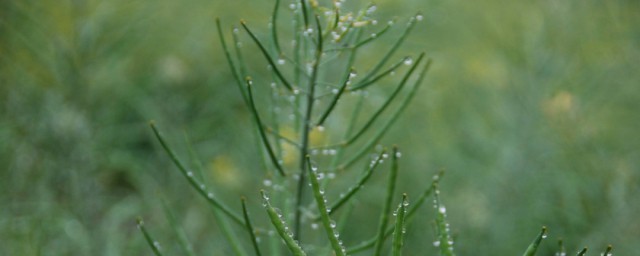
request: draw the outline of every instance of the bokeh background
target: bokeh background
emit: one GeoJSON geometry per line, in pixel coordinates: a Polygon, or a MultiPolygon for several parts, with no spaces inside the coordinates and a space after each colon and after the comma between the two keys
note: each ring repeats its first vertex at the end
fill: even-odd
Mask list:
{"type": "MultiPolygon", "coordinates": [[[[168,204],[200,254],[226,255],[230,253],[207,204],[190,189],[155,141],[146,122],[154,118],[183,157],[188,150],[182,137],[187,133],[218,195],[228,204],[239,207],[238,194],[248,195],[254,215],[262,214],[256,190],[265,178],[252,141],[250,116],[226,66],[215,30],[214,17],[220,17],[226,28],[245,17],[263,36],[273,1],[167,1],[79,0],[51,1],[22,0],[0,2],[0,255],[138,255],[151,253],[135,226],[135,216],[145,216],[149,227],[169,254],[180,254],[161,206],[163,201],[168,204]]],[[[401,146],[403,154],[399,189],[415,195],[440,168],[448,171],[440,186],[460,255],[512,255],[522,253],[543,224],[551,230],[541,255],[550,255],[558,238],[563,237],[570,253],[588,245],[592,255],[612,243],[617,255],[639,255],[640,236],[640,135],[640,25],[640,2],[580,0],[546,1],[378,0],[379,20],[411,16],[420,9],[425,16],[398,55],[425,51],[435,62],[416,100],[382,142],[401,146]]],[[[385,176],[378,175],[361,200],[365,207],[344,237],[348,245],[370,236],[377,219],[377,197],[385,176]]],[[[435,254],[431,212],[428,206],[408,229],[407,255],[435,254]]],[[[256,48],[246,48],[248,62],[263,61],[256,48]]],[[[391,45],[394,35],[378,40],[380,50],[391,45]]],[[[373,90],[373,106],[384,95],[373,90]]]]}

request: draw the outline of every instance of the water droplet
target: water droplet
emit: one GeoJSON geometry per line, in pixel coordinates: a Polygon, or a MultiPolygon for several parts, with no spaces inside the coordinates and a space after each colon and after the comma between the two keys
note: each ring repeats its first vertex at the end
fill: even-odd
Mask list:
{"type": "Polygon", "coordinates": [[[339,90],[335,88],[333,89],[332,90],[333,95],[334,94],[338,94],[339,92],[339,90]]]}
{"type": "Polygon", "coordinates": [[[403,204],[405,207],[408,206],[409,206],[409,202],[408,201],[404,201],[403,204]]]}
{"type": "Polygon", "coordinates": [[[371,36],[373,38],[377,38],[377,34],[376,33],[372,33],[371,36]]]}
{"type": "Polygon", "coordinates": [[[266,180],[263,180],[263,185],[268,187],[272,185],[272,181],[268,179],[264,179],[266,180]]]}
{"type": "Polygon", "coordinates": [[[187,173],[188,178],[189,177],[193,177],[193,173],[190,171],[188,172],[187,173]]]}
{"type": "Polygon", "coordinates": [[[393,76],[397,73],[395,71],[391,71],[390,74],[392,76],[393,76]]]}
{"type": "Polygon", "coordinates": [[[155,248],[160,249],[160,243],[157,241],[153,241],[153,245],[155,248]]]}
{"type": "Polygon", "coordinates": [[[388,154],[387,153],[383,153],[385,154],[382,154],[382,158],[388,158],[388,154]]]}
{"type": "Polygon", "coordinates": [[[378,21],[376,20],[372,20],[371,23],[373,25],[377,25],[378,23],[378,21]]]}
{"type": "Polygon", "coordinates": [[[440,241],[434,241],[433,244],[433,246],[437,247],[440,246],[440,241]]]}
{"type": "Polygon", "coordinates": [[[330,220],[330,224],[331,228],[336,228],[337,225],[335,221],[334,220],[330,220]]]}
{"type": "Polygon", "coordinates": [[[417,21],[422,21],[424,17],[422,16],[424,15],[419,14],[417,15],[415,16],[417,17],[415,17],[417,21]]]}
{"type": "Polygon", "coordinates": [[[440,206],[438,210],[440,213],[445,214],[446,212],[446,208],[444,206],[440,206]]]}
{"type": "Polygon", "coordinates": [[[320,180],[324,179],[324,173],[320,172],[318,173],[317,174],[317,179],[320,180]]]}
{"type": "Polygon", "coordinates": [[[325,127],[321,125],[316,127],[319,132],[324,132],[325,131],[325,127]]]}
{"type": "Polygon", "coordinates": [[[319,225],[316,223],[312,223],[311,226],[312,229],[314,230],[318,229],[319,225]]]}
{"type": "Polygon", "coordinates": [[[412,64],[413,63],[413,59],[410,57],[408,57],[404,59],[404,64],[407,65],[407,66],[412,64]]]}
{"type": "Polygon", "coordinates": [[[329,179],[334,179],[336,176],[336,174],[331,172],[332,173],[328,173],[328,175],[327,175],[329,179]]]}
{"type": "Polygon", "coordinates": [[[283,65],[287,62],[283,59],[281,58],[277,60],[277,62],[279,65],[283,65]]]}
{"type": "Polygon", "coordinates": [[[397,157],[395,158],[401,158],[402,155],[401,152],[397,151],[399,152],[396,152],[395,156],[397,157]]]}
{"type": "Polygon", "coordinates": [[[325,191],[323,190],[319,190],[320,195],[324,195],[325,193],[325,191]]]}
{"type": "Polygon", "coordinates": [[[213,199],[214,196],[213,193],[209,192],[207,195],[208,198],[213,199]]]}
{"type": "Polygon", "coordinates": [[[236,34],[240,33],[239,32],[239,29],[236,27],[233,28],[233,33],[236,34]]]}
{"type": "Polygon", "coordinates": [[[366,15],[370,15],[377,10],[377,6],[375,5],[371,5],[367,10],[366,12],[368,14],[366,15]]]}
{"type": "Polygon", "coordinates": [[[542,237],[544,239],[548,238],[547,237],[547,234],[543,234],[542,237]]]}
{"type": "Polygon", "coordinates": [[[289,5],[289,7],[291,10],[295,10],[296,8],[296,4],[293,3],[289,5]]]}

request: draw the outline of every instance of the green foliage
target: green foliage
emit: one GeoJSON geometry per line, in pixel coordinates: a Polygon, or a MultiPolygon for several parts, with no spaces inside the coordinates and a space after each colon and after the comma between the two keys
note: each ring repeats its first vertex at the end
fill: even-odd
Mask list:
{"type": "MultiPolygon", "coordinates": [[[[309,77],[304,70],[293,71],[315,57],[315,41],[292,45],[291,38],[303,42],[303,34],[294,35],[293,27],[316,28],[313,2],[306,2],[307,17],[294,19],[286,1],[97,1],[1,1],[0,7],[0,164],[5,171],[0,173],[0,255],[139,255],[151,253],[144,236],[134,229],[131,220],[142,213],[149,233],[161,244],[164,255],[198,254],[251,255],[254,251],[237,198],[244,195],[258,245],[264,255],[282,255],[288,253],[260,204],[257,191],[263,187],[294,229],[299,151],[309,77]],[[169,144],[197,183],[242,221],[234,221],[189,184],[145,124],[153,118],[169,144]],[[282,178],[265,148],[250,107],[245,77],[254,77],[254,102],[275,155],[289,176],[282,178]],[[239,22],[242,17],[299,95],[289,102],[287,90],[274,72],[267,70],[265,57],[239,22]],[[233,64],[227,65],[221,47],[224,35],[233,64]],[[225,22],[216,34],[213,16],[225,22]],[[181,143],[184,132],[190,135],[188,143],[181,143]],[[277,90],[267,87],[274,80],[277,90]]],[[[439,236],[429,234],[438,211],[430,211],[434,170],[448,168],[440,196],[445,201],[456,255],[510,255],[522,253],[542,223],[549,227],[549,235],[567,237],[564,251],[543,240],[538,249],[538,256],[558,252],[574,255],[588,243],[591,255],[605,252],[606,241],[616,245],[615,255],[634,255],[639,239],[636,197],[640,196],[637,129],[640,88],[636,64],[640,61],[638,29],[640,5],[632,1],[484,1],[381,0],[375,14],[378,24],[358,30],[336,48],[326,44],[317,79],[319,88],[337,89],[340,96],[321,90],[314,92],[321,102],[313,108],[312,124],[322,124],[324,132],[316,128],[309,133],[312,161],[325,177],[319,180],[330,206],[342,201],[339,193],[355,186],[358,191],[331,213],[349,254],[372,255],[384,199],[389,160],[370,170],[368,161],[382,153],[377,145],[399,144],[403,151],[394,204],[402,191],[410,195],[403,253],[424,251],[435,254],[441,249],[431,245],[439,236]],[[389,98],[408,69],[406,56],[421,52],[436,60],[420,88],[426,57],[396,99],[349,148],[340,150],[389,98]],[[425,22],[408,27],[407,18],[391,16],[423,9],[425,22]],[[375,73],[371,72],[386,54],[391,57],[375,73]],[[402,36],[402,45],[388,53],[402,36]],[[357,185],[369,170],[371,176],[357,185]]],[[[305,187],[301,219],[302,246],[311,255],[332,253],[309,187],[305,187]]],[[[324,20],[321,14],[323,33],[337,28],[336,20],[324,20]]],[[[343,16],[362,2],[348,1],[343,4],[343,16]]],[[[384,237],[393,237],[393,227],[389,224],[384,237]]],[[[383,252],[391,248],[393,243],[384,243],[383,252]]]]}

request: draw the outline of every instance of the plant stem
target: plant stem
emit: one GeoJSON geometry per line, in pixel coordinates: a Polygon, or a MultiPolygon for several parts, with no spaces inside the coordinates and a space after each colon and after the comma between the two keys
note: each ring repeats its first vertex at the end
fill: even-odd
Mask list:
{"type": "Polygon", "coordinates": [[[302,121],[302,136],[301,141],[300,156],[299,160],[300,168],[297,190],[295,207],[294,228],[294,239],[300,240],[301,217],[302,213],[302,201],[304,193],[304,187],[306,175],[306,164],[305,158],[309,150],[309,135],[311,128],[311,121],[315,96],[315,88],[317,83],[317,79],[322,52],[323,45],[322,34],[322,30],[320,26],[319,18],[316,15],[317,39],[318,40],[316,50],[311,76],[309,80],[309,88],[307,96],[307,104],[304,118],[302,121]]]}

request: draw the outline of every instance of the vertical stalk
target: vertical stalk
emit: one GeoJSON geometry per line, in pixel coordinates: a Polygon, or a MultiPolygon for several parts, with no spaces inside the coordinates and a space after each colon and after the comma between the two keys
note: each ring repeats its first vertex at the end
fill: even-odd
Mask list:
{"type": "Polygon", "coordinates": [[[300,240],[301,217],[302,213],[301,209],[304,192],[304,187],[306,176],[306,168],[307,162],[305,158],[309,151],[309,133],[311,129],[311,120],[313,111],[313,107],[315,99],[315,90],[323,48],[322,31],[318,16],[315,15],[317,35],[317,44],[313,66],[311,75],[309,79],[309,89],[307,95],[307,102],[305,114],[302,124],[302,133],[300,153],[299,163],[300,165],[300,170],[296,196],[294,224],[294,239],[300,240]]]}

